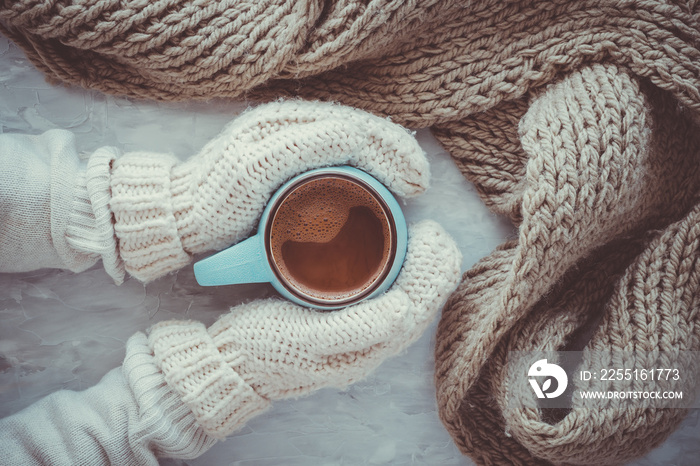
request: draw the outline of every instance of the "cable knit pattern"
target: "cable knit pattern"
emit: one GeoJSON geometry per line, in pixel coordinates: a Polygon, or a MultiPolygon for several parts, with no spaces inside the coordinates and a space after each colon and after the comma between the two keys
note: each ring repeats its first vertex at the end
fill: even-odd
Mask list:
{"type": "Polygon", "coordinates": [[[178,392],[208,434],[220,438],[234,431],[253,415],[265,409],[271,400],[301,396],[323,387],[344,387],[364,377],[386,359],[404,349],[421,335],[459,281],[461,255],[454,242],[440,226],[429,220],[410,228],[407,257],[401,272],[391,289],[382,296],[335,312],[320,312],[275,299],[254,302],[233,308],[207,330],[197,322],[165,322],[157,324],[150,332],[149,342],[169,385],[178,392]]]}
{"type": "Polygon", "coordinates": [[[255,226],[268,199],[283,182],[296,175],[317,167],[349,164],[369,172],[400,196],[409,197],[422,193],[429,184],[429,166],[420,146],[408,131],[386,119],[359,110],[333,104],[295,101],[269,103],[246,112],[231,123],[196,155],[176,166],[174,158],[158,154],[128,153],[114,162],[111,177],[112,193],[111,208],[114,213],[121,256],[129,273],[141,280],[148,281],[181,267],[189,261],[192,254],[214,249],[222,249],[246,237],[255,226]]]}
{"type": "MultiPolygon", "coordinates": [[[[471,139],[472,154],[464,159],[464,167],[480,181],[481,194],[508,213],[518,201],[519,236],[470,269],[447,305],[438,329],[436,378],[441,417],[461,448],[483,464],[617,464],[642,454],[662,442],[683,417],[683,411],[612,405],[594,412],[576,408],[554,424],[535,406],[534,395],[525,389],[508,405],[506,388],[517,383],[505,369],[508,352],[570,349],[574,335],[597,318],[603,319],[586,346],[586,358],[593,358],[594,352],[655,351],[678,355],[678,351],[700,350],[700,327],[697,323],[700,291],[700,229],[697,225],[698,197],[700,141],[685,113],[666,94],[638,82],[614,66],[597,65],[573,74],[535,98],[519,122],[520,148],[500,154],[491,166],[480,166],[478,161],[504,140],[512,141],[513,129],[472,135],[449,133],[440,135],[449,144],[471,139]],[[508,182],[493,186],[491,173],[508,182]],[[489,145],[473,141],[481,136],[489,145]]],[[[586,388],[608,390],[606,381],[592,381],[586,388]]],[[[503,122],[494,112],[486,121],[503,122]]]]}

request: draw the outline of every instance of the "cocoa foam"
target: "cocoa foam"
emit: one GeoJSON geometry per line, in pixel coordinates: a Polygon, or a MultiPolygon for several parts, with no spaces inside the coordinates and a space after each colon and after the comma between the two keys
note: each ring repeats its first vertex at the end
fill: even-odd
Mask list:
{"type": "MultiPolygon", "coordinates": [[[[371,193],[352,181],[336,177],[324,177],[308,181],[293,189],[283,200],[274,215],[270,232],[270,251],[280,273],[297,288],[309,295],[323,299],[343,299],[360,293],[375,282],[384,270],[391,254],[391,239],[390,227],[383,207],[371,193]],[[345,226],[345,234],[353,234],[360,243],[351,246],[356,249],[355,253],[368,269],[366,276],[355,273],[354,280],[347,277],[341,277],[334,281],[331,275],[327,281],[317,281],[318,286],[313,288],[302,280],[295,263],[286,264],[283,253],[290,250],[290,245],[308,244],[313,243],[318,245],[331,244],[338,239],[345,226]],[[376,235],[381,237],[384,241],[367,240],[363,242],[362,236],[367,227],[363,225],[363,231],[347,231],[354,226],[347,223],[352,212],[355,219],[350,219],[355,225],[358,217],[370,215],[376,218],[376,223],[372,222],[372,228],[381,232],[376,235]],[[321,287],[329,288],[324,290],[316,289],[321,287]],[[361,278],[362,283],[355,283],[361,278]]],[[[336,260],[339,268],[343,263],[343,257],[338,258],[338,253],[335,249],[320,258],[319,262],[326,260],[336,260]]],[[[331,269],[319,263],[319,271],[332,275],[331,269]]]]}

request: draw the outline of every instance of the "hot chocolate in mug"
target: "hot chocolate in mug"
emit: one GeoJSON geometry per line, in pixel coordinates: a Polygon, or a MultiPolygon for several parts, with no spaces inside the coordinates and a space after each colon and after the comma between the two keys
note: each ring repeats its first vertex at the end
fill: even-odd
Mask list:
{"type": "Polygon", "coordinates": [[[347,166],[311,170],[289,180],[270,198],[260,220],[257,234],[194,265],[195,278],[200,285],[207,286],[269,282],[286,298],[301,305],[324,309],[336,309],[379,295],[388,289],[396,278],[404,261],[407,247],[407,228],[405,219],[398,203],[385,186],[364,171],[347,166]]]}

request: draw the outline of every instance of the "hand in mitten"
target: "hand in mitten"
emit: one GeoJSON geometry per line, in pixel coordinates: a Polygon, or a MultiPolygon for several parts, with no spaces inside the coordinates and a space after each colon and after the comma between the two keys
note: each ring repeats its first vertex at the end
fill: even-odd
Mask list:
{"type": "Polygon", "coordinates": [[[418,195],[427,187],[429,170],[427,162],[414,138],[405,130],[387,120],[356,109],[327,103],[289,101],[263,105],[238,117],[195,156],[182,163],[170,156],[159,154],[131,153],[116,159],[111,170],[111,202],[120,254],[130,274],[143,281],[152,280],[189,262],[191,254],[225,247],[242,239],[251,232],[268,199],[284,181],[302,172],[322,166],[349,164],[369,172],[401,196],[418,195]]]}
{"type": "Polygon", "coordinates": [[[110,372],[95,387],[79,392],[60,390],[15,415],[0,420],[0,457],[9,464],[158,464],[157,457],[195,458],[268,406],[272,400],[303,395],[317,388],[328,386],[342,387],[365,376],[386,358],[400,351],[420,336],[459,280],[460,254],[451,238],[434,222],[425,222],[410,229],[408,252],[402,271],[391,289],[382,296],[339,311],[322,313],[277,300],[261,301],[240,306],[223,316],[207,331],[202,324],[190,322],[161,322],[152,329],[149,338],[140,332],[129,339],[123,366],[110,372]]]}
{"type": "Polygon", "coordinates": [[[192,254],[225,247],[237,242],[250,233],[270,196],[287,179],[316,167],[349,164],[367,171],[399,195],[407,197],[419,194],[426,189],[429,177],[428,163],[415,139],[405,130],[387,120],[356,109],[328,103],[289,101],[262,105],[239,116],[196,155],[183,162],[168,154],[136,152],[120,156],[115,148],[102,148],[92,154],[85,167],[79,163],[73,133],[55,129],[40,136],[0,135],[0,260],[0,272],[19,272],[44,267],[54,267],[82,271],[101,258],[108,273],[119,283],[124,278],[124,269],[141,281],[153,280],[188,263],[192,254]]]}
{"type": "Polygon", "coordinates": [[[207,330],[202,323],[172,321],[159,323],[150,331],[149,340],[155,358],[171,388],[181,396],[205,431],[217,439],[226,436],[269,405],[270,401],[303,395],[322,387],[343,387],[364,377],[385,359],[401,351],[420,336],[459,281],[461,255],[454,242],[440,226],[430,220],[410,227],[407,257],[396,281],[385,295],[333,312],[319,312],[277,299],[264,300],[238,306],[222,317],[207,330]]]}

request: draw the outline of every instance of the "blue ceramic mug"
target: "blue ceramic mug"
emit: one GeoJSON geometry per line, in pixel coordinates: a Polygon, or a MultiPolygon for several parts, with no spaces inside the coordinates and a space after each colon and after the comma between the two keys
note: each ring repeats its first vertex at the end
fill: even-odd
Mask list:
{"type": "Polygon", "coordinates": [[[323,309],[337,309],[379,295],[387,290],[396,279],[405,258],[407,243],[407,225],[399,204],[385,186],[364,171],[348,166],[314,169],[289,180],[270,198],[260,220],[257,234],[194,265],[195,278],[200,285],[207,286],[269,282],[286,298],[301,305],[323,309]]]}

